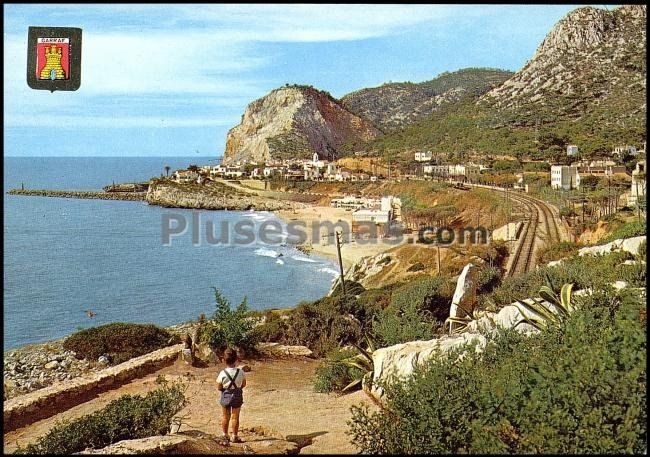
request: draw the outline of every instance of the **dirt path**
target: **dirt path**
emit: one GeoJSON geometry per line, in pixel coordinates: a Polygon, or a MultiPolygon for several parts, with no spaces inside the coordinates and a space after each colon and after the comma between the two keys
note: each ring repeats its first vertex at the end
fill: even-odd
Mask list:
{"type": "MultiPolygon", "coordinates": [[[[295,359],[256,361],[247,362],[253,371],[247,373],[248,386],[245,390],[245,401],[241,415],[241,427],[247,429],[258,427],[290,441],[299,442],[302,447],[301,453],[357,453],[356,449],[350,442],[346,422],[350,417],[350,406],[364,402],[372,408],[376,408],[362,391],[343,396],[315,393],[312,386],[314,371],[319,362],[312,359],[295,359]]],[[[178,415],[185,418],[180,432],[194,430],[220,436],[220,409],[214,381],[218,367],[199,368],[191,367],[179,361],[174,364],[100,395],[94,399],[50,418],[42,420],[4,435],[4,446],[6,454],[13,452],[19,443],[24,446],[47,432],[57,420],[76,418],[100,409],[109,402],[125,394],[138,394],[148,392],[156,387],[155,380],[158,375],[165,375],[167,379],[176,379],[188,374],[192,375],[187,393],[189,404],[178,415]]],[[[245,442],[248,435],[243,432],[242,436],[245,442]]]]}

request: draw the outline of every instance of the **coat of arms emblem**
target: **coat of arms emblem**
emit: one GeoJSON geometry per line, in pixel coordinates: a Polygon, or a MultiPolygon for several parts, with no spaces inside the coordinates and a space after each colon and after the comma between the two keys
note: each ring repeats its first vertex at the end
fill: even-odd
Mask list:
{"type": "Polygon", "coordinates": [[[77,90],[80,86],[81,60],[81,29],[66,27],[29,27],[28,46],[28,62],[27,81],[29,86],[34,89],[41,89],[53,91],[58,90],[77,90]]]}
{"type": "Polygon", "coordinates": [[[41,80],[54,80],[69,79],[70,75],[69,68],[69,38],[55,37],[41,37],[37,39],[37,57],[36,68],[37,78],[41,80]]]}

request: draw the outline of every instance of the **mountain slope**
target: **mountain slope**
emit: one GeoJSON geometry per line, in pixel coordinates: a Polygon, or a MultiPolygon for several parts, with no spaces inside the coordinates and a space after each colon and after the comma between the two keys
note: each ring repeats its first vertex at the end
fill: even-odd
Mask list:
{"type": "Polygon", "coordinates": [[[394,132],[367,145],[367,149],[378,151],[404,151],[426,148],[441,152],[467,151],[530,154],[538,157],[559,156],[567,144],[577,144],[582,152],[593,154],[610,152],[615,145],[628,143],[640,146],[646,136],[646,6],[621,6],[611,11],[586,7],[575,10],[557,23],[540,45],[531,60],[509,80],[475,100],[468,98],[442,108],[426,119],[408,127],[404,131],[394,132]]]}
{"type": "Polygon", "coordinates": [[[347,141],[368,141],[382,134],[367,121],[349,112],[327,93],[308,86],[298,86],[294,85],[275,89],[265,96],[249,104],[242,118],[241,123],[228,132],[224,157],[226,163],[238,160],[267,161],[271,159],[308,158],[315,152],[322,158],[334,158],[338,147],[347,141]]]}
{"type": "Polygon", "coordinates": [[[385,131],[389,131],[418,121],[425,118],[441,107],[456,102],[462,97],[468,95],[480,95],[507,80],[513,73],[508,71],[495,69],[469,68],[450,73],[445,72],[432,80],[420,83],[405,82],[401,83],[388,83],[378,87],[364,89],[350,93],[341,99],[343,106],[352,112],[371,121],[377,127],[385,131]]]}

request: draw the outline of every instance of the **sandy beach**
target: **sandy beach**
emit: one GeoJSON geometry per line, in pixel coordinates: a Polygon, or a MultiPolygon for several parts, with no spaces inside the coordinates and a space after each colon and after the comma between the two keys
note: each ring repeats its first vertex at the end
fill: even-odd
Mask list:
{"type": "MultiPolygon", "coordinates": [[[[326,206],[311,206],[292,210],[277,211],[276,214],[287,222],[300,221],[307,224],[308,235],[311,242],[312,252],[334,260],[338,260],[334,236],[326,236],[326,229],[323,223],[328,222],[335,226],[339,221],[343,221],[346,228],[343,233],[346,240],[352,225],[352,212],[348,210],[326,206]],[[314,239],[312,229],[317,222],[323,224],[320,231],[321,235],[318,241],[314,239]]],[[[362,241],[351,240],[342,246],[341,251],[344,267],[349,268],[363,257],[375,255],[386,251],[396,246],[380,240],[362,241]]]]}

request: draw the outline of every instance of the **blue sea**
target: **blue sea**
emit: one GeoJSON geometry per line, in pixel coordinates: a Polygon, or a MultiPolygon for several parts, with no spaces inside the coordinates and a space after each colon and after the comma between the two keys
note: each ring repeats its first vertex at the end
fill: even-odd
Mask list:
{"type": "Polygon", "coordinates": [[[199,244],[192,244],[192,213],[199,213],[202,235],[205,221],[211,220],[218,231],[222,222],[252,221],[256,228],[265,221],[282,221],[271,213],[263,212],[184,210],[150,206],[143,202],[91,200],[6,195],[6,191],[12,188],[49,189],[98,190],[111,183],[145,181],[164,172],[166,164],[174,169],[187,167],[191,163],[202,165],[215,162],[189,157],[129,158],[106,157],[100,158],[30,158],[4,157],[4,349],[60,338],[80,329],[118,321],[169,325],[197,318],[202,312],[209,316],[215,308],[212,287],[218,288],[235,306],[246,296],[251,309],[287,308],[306,300],[314,300],[326,294],[336,273],[335,263],[321,257],[304,255],[290,246],[270,245],[258,241],[250,245],[207,244],[203,235],[199,244]],[[183,236],[172,237],[170,246],[164,246],[161,237],[162,218],[165,213],[186,216],[189,230],[183,236]],[[89,309],[97,314],[91,319],[83,312],[89,309]]]}

